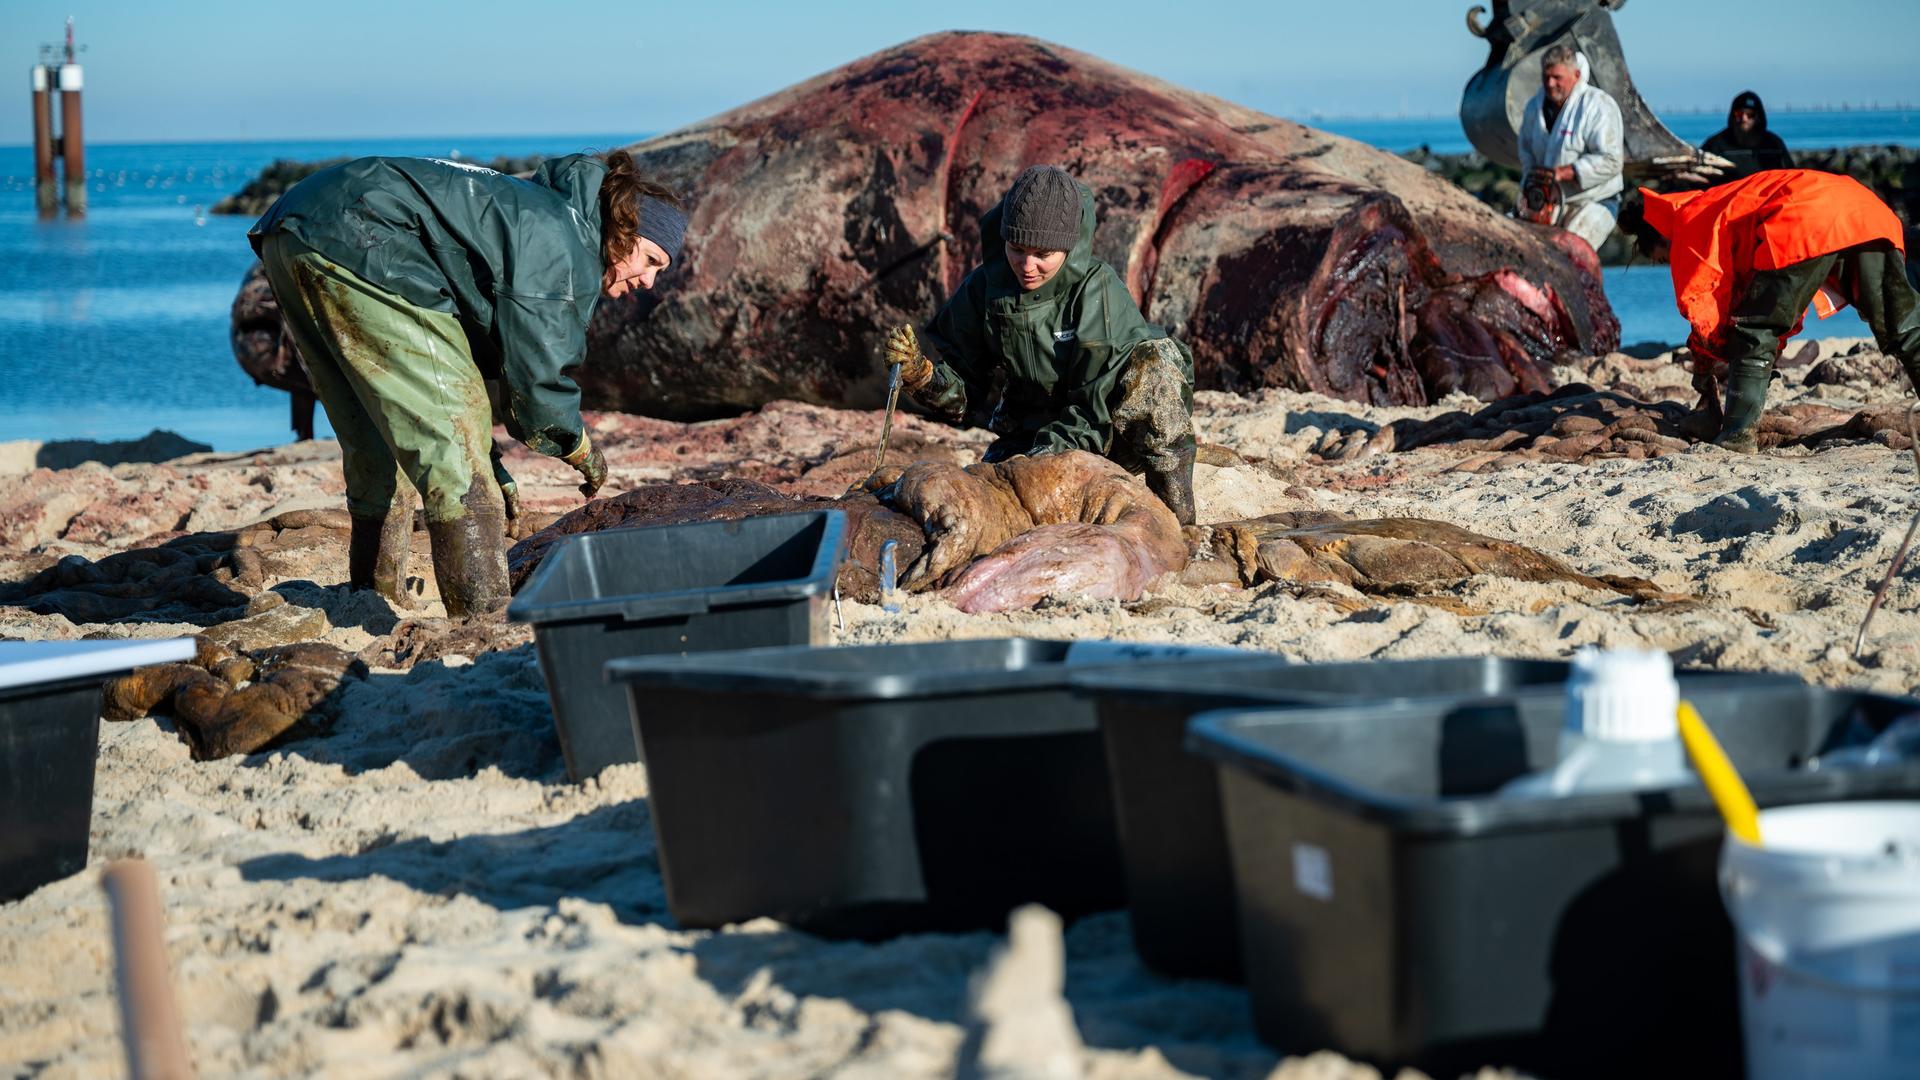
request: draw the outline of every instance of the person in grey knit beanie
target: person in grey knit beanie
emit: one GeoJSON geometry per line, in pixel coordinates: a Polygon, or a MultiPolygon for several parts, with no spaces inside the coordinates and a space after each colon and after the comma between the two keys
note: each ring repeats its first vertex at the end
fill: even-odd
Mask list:
{"type": "Polygon", "coordinates": [[[1061,167],[1049,165],[1036,165],[1023,170],[1005,197],[1000,226],[1000,237],[1010,244],[1042,251],[1069,251],[1078,239],[1081,216],[1079,188],[1075,180],[1061,167]]]}
{"type": "Polygon", "coordinates": [[[1144,318],[1120,275],[1092,252],[1096,210],[1091,192],[1058,165],[1036,165],[1021,171],[1004,197],[980,218],[982,259],[920,335],[911,325],[896,326],[884,339],[885,363],[899,368],[899,384],[920,406],[947,420],[988,427],[1000,436],[982,455],[989,463],[1020,455],[1081,451],[1102,455],[1139,475],[1182,524],[1195,523],[1191,476],[1197,448],[1191,422],[1193,365],[1190,349],[1144,318]]]}

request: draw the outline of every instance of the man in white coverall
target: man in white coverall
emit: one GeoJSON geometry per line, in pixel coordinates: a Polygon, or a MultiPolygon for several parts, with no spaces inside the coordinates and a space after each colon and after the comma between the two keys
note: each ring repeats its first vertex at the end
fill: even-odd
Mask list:
{"type": "Polygon", "coordinates": [[[1543,58],[1542,89],[1528,102],[1519,134],[1522,186],[1519,216],[1544,224],[1553,224],[1581,237],[1597,250],[1613,230],[1623,186],[1623,125],[1620,109],[1612,97],[1591,83],[1587,56],[1562,43],[1547,50],[1543,58]]]}

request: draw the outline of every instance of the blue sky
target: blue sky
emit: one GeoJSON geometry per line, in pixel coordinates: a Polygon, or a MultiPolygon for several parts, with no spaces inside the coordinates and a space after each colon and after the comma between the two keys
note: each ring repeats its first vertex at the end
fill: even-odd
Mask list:
{"type": "MultiPolygon", "coordinates": [[[[982,1],[947,6],[868,0],[767,4],[732,2],[434,2],[331,0],[323,4],[7,0],[0,8],[0,44],[18,72],[16,105],[0,108],[0,144],[21,145],[30,137],[26,72],[40,42],[58,39],[66,15],[75,15],[86,70],[89,141],[322,138],[397,135],[657,132],[699,119],[893,43],[945,28],[990,29],[1032,34],[1273,113],[1297,117],[1453,113],[1466,78],[1485,60],[1485,46],[1464,31],[1467,0],[1270,0],[1266,2],[982,1]]],[[[1615,16],[1635,80],[1655,108],[1722,108],[1735,91],[1752,86],[1771,104],[1920,101],[1913,52],[1920,39],[1920,3],[1909,0],[1636,0],[1615,16]]]]}

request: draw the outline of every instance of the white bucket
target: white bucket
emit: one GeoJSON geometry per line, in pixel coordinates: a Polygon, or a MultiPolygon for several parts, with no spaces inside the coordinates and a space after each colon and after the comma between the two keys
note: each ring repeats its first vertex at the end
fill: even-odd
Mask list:
{"type": "Polygon", "coordinates": [[[1830,1078],[1909,1080],[1920,1075],[1920,802],[1852,802],[1764,810],[1760,819],[1764,849],[1727,838],[1720,866],[1721,893],[1735,928],[1747,1073],[1750,1080],[1830,1078]]]}

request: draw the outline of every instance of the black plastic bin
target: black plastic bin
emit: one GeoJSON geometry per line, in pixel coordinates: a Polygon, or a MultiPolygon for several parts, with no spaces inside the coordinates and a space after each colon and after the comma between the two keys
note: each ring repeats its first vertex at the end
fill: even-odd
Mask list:
{"type": "Polygon", "coordinates": [[[835,574],[845,551],[845,515],[839,510],[825,510],[736,520],[615,530],[580,535],[559,543],[509,605],[509,619],[532,624],[569,776],[578,782],[611,765],[643,760],[635,743],[625,690],[605,683],[602,670],[609,659],[642,655],[691,653],[825,642],[835,574]]]}
{"type": "MultiPolygon", "coordinates": [[[[1252,654],[1250,658],[1178,667],[1091,673],[1076,678],[1076,688],[1093,699],[1108,753],[1135,946],[1147,963],[1168,975],[1239,981],[1240,954],[1231,869],[1214,765],[1181,752],[1189,719],[1206,710],[1237,707],[1306,707],[1441,698],[1456,700],[1508,693],[1561,694],[1571,665],[1564,661],[1483,657],[1293,664],[1273,655],[1252,654]]],[[[1792,676],[1682,669],[1682,685],[1802,685],[1792,676]]]]}
{"type": "MultiPolygon", "coordinates": [[[[1535,799],[1497,797],[1501,784],[1554,762],[1565,702],[1557,695],[1521,695],[1475,702],[1204,714],[1192,723],[1190,747],[1218,762],[1238,900],[1244,962],[1259,1031],[1266,1042],[1292,1049],[1326,1047],[1390,1067],[1413,1064],[1438,1074],[1490,1064],[1514,1065],[1548,1077],[1684,1076],[1737,1078],[1743,1071],[1732,932],[1717,895],[1716,867],[1723,825],[1699,784],[1642,792],[1535,799]]],[[[1815,753],[1858,741],[1920,707],[1920,702],[1801,686],[1683,686],[1763,805],[1920,795],[1920,766],[1810,771],[1800,767],[1815,753]]]]}
{"type": "Polygon", "coordinates": [[[1564,661],[1474,657],[1302,664],[1271,654],[1254,654],[1244,659],[1174,667],[1095,672],[1075,678],[1076,688],[1093,700],[1107,752],[1135,947],[1146,962],[1167,975],[1239,981],[1240,957],[1230,864],[1213,762],[1182,752],[1189,719],[1210,709],[1255,705],[1311,707],[1408,698],[1485,696],[1536,687],[1560,693],[1571,665],[1564,661]]]}
{"type": "Polygon", "coordinates": [[[874,938],[907,931],[999,927],[1010,908],[1033,900],[1068,917],[1124,903],[1106,764],[1091,703],[1070,692],[1069,675],[1091,666],[1154,666],[1219,655],[1219,650],[1002,639],[824,649],[767,649],[689,657],[618,660],[606,671],[631,692],[636,730],[649,759],[652,818],[671,911],[684,927],[713,927],[765,915],[826,935],[874,938]]]}
{"type": "Polygon", "coordinates": [[[168,640],[0,643],[0,902],[16,899],[86,867],[89,847],[91,810],[102,688],[108,678],[139,665],[191,659],[195,646],[189,638],[168,640]]]}

